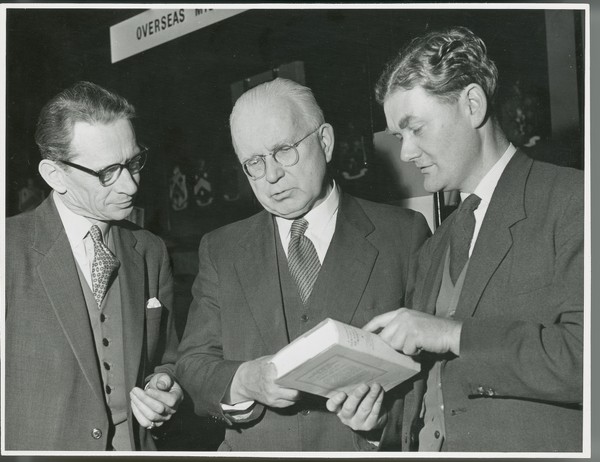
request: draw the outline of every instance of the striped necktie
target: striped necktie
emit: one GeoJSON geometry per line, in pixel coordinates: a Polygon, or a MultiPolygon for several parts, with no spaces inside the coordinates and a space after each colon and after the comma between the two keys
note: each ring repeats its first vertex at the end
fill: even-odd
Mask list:
{"type": "Polygon", "coordinates": [[[476,194],[470,194],[460,205],[456,213],[457,214],[452,227],[450,238],[450,277],[454,285],[459,276],[469,257],[469,250],[475,227],[475,221],[474,212],[480,204],[481,199],[476,194]]]}
{"type": "Polygon", "coordinates": [[[107,291],[111,277],[115,271],[119,268],[120,264],[119,260],[117,259],[103,242],[102,233],[97,225],[93,225],[89,232],[94,245],[94,258],[92,264],[92,289],[94,297],[100,309],[101,303],[107,291]]]}
{"type": "Polygon", "coordinates": [[[308,226],[308,221],[302,218],[294,221],[291,228],[291,237],[288,248],[288,264],[290,272],[296,282],[300,297],[305,305],[309,298],[318,275],[321,265],[319,261],[317,253],[313,244],[304,234],[308,226]]]}

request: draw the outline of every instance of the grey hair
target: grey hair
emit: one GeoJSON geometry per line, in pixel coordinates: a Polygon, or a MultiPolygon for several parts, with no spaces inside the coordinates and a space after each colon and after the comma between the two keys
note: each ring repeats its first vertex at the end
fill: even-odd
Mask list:
{"type": "Polygon", "coordinates": [[[247,91],[239,97],[234,106],[230,116],[230,125],[232,132],[238,121],[239,116],[243,109],[250,106],[261,107],[266,107],[269,103],[279,99],[285,99],[295,106],[301,116],[301,121],[305,123],[307,129],[316,128],[325,122],[323,111],[318,104],[311,89],[296,82],[288,79],[281,78],[277,78],[273,80],[259,85],[247,91]]]}
{"type": "Polygon", "coordinates": [[[135,117],[135,108],[124,98],[91,82],[81,81],[62,91],[54,97],[42,108],[37,123],[35,135],[35,140],[40,150],[42,158],[53,160],[67,160],[72,157],[71,144],[73,137],[73,128],[76,122],[85,122],[91,124],[108,124],[122,119],[130,120],[135,117]]]}

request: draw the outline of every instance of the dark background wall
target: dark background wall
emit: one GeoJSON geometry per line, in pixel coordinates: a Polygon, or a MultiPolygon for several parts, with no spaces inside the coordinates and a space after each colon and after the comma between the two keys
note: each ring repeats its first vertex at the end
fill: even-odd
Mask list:
{"type": "MultiPolygon", "coordinates": [[[[138,205],[144,207],[147,227],[180,244],[188,243],[193,246],[205,231],[257,210],[230,146],[227,118],[231,108],[231,84],[292,61],[303,61],[307,85],[312,87],[329,120],[339,132],[351,130],[369,136],[384,128],[383,112],[373,99],[373,86],[385,63],[408,39],[426,30],[452,25],[465,25],[484,38],[499,68],[501,77],[501,97],[510,106],[516,84],[525,96],[515,103],[531,107],[536,134],[569,149],[557,161],[582,168],[580,120],[574,120],[572,133],[561,133],[558,140],[551,130],[546,19],[544,10],[307,10],[251,10],[114,64],[110,62],[109,27],[142,11],[117,9],[13,9],[7,13],[7,215],[16,214],[16,193],[28,176],[35,176],[39,157],[33,138],[36,117],[43,103],[60,90],[78,80],[90,80],[119,92],[135,104],[139,112],[138,137],[151,148],[152,156],[145,170],[138,205]],[[190,177],[199,166],[201,158],[209,175],[215,197],[214,203],[207,207],[185,210],[183,221],[169,208],[168,183],[174,165],[181,165],[190,177]],[[219,188],[233,183],[238,190],[242,200],[228,203],[219,199],[219,188]]],[[[394,192],[385,188],[385,172],[380,171],[358,192],[377,200],[394,201],[394,192]]],[[[561,11],[561,15],[576,25],[580,35],[580,16],[572,11],[561,11]]],[[[509,132],[516,130],[507,123],[509,132]]]]}
{"type": "Polygon", "coordinates": [[[338,136],[332,171],[344,188],[358,195],[380,201],[393,202],[401,196],[400,188],[391,182],[389,168],[376,156],[370,143],[373,134],[385,128],[384,114],[374,100],[373,87],[385,64],[408,39],[427,30],[454,25],[467,26],[483,38],[500,71],[500,98],[505,128],[514,143],[524,145],[533,134],[541,138],[529,153],[549,161],[583,169],[583,78],[582,13],[574,11],[517,10],[401,9],[265,9],[248,11],[111,65],[109,27],[144,11],[129,9],[64,9],[16,8],[7,10],[6,105],[6,215],[18,213],[18,194],[30,177],[47,193],[47,188],[37,174],[39,154],[33,138],[37,116],[44,103],[56,93],[79,80],[90,80],[122,94],[136,106],[139,116],[136,126],[137,137],[151,149],[151,156],[143,174],[137,205],[145,210],[145,226],[167,240],[176,271],[176,307],[181,313],[178,329],[181,333],[190,297],[189,289],[197,264],[195,251],[203,233],[259,210],[231,148],[227,119],[232,106],[231,84],[295,61],[303,62],[305,83],[311,87],[338,136]],[[358,181],[347,181],[339,174],[344,160],[340,140],[358,137],[368,142],[365,148],[369,172],[358,181]],[[176,164],[187,175],[189,202],[185,210],[175,211],[170,203],[169,182],[176,164]],[[200,171],[210,181],[212,202],[205,206],[195,205],[191,181],[200,171]],[[577,83],[569,108],[551,106],[562,91],[557,83],[571,79],[577,83]],[[554,59],[557,44],[568,44],[565,61],[554,59]],[[569,113],[559,130],[556,126],[556,111],[569,113]],[[233,190],[239,198],[233,202],[225,199],[233,190]],[[518,109],[525,117],[517,118],[518,109]]]}

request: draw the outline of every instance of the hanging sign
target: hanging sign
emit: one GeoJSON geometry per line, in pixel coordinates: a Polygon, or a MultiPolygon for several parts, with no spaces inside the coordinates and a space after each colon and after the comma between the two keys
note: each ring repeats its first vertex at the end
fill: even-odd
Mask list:
{"type": "Polygon", "coordinates": [[[110,27],[111,59],[114,63],[189,33],[246,11],[242,9],[151,9],[110,27]]]}

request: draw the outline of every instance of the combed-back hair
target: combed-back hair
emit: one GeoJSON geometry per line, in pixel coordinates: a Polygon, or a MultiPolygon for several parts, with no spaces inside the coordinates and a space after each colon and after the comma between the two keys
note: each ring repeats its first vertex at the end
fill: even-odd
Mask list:
{"type": "Polygon", "coordinates": [[[62,91],[54,97],[42,108],[37,123],[35,135],[35,140],[40,150],[42,158],[53,160],[67,160],[75,154],[71,152],[71,144],[73,137],[73,128],[76,122],[85,122],[91,124],[109,124],[123,119],[130,120],[135,117],[135,108],[124,98],[91,82],[81,81],[62,91]]]}
{"type": "Polygon", "coordinates": [[[298,122],[305,124],[307,129],[317,128],[325,122],[323,111],[318,104],[311,89],[292,80],[281,78],[277,78],[273,80],[259,85],[247,91],[240,96],[234,106],[230,118],[230,125],[233,133],[240,114],[245,109],[249,107],[259,107],[268,108],[269,104],[276,100],[283,99],[294,105],[302,119],[298,122]]]}
{"type": "Polygon", "coordinates": [[[398,89],[409,90],[420,86],[430,94],[448,102],[455,102],[464,88],[473,82],[479,84],[486,94],[490,107],[494,103],[498,78],[497,68],[493,61],[488,57],[485,43],[470,30],[464,27],[456,27],[445,30],[431,32],[414,39],[401,49],[398,55],[388,63],[377,84],[375,90],[377,101],[382,105],[387,97],[398,89]]]}

